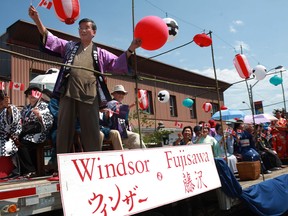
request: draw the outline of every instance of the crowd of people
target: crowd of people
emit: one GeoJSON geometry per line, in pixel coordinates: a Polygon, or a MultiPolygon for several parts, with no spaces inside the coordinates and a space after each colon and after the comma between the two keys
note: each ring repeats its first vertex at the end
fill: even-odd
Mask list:
{"type": "MultiPolygon", "coordinates": [[[[49,164],[57,173],[57,152],[58,154],[57,136],[59,136],[58,125],[59,121],[58,117],[59,101],[53,98],[52,92],[47,89],[42,90],[36,86],[30,86],[24,91],[28,104],[21,109],[9,103],[9,99],[4,91],[0,91],[0,157],[10,157],[16,167],[8,178],[21,175],[27,178],[32,178],[37,176],[37,151],[37,146],[45,142],[49,142],[52,146],[51,156],[49,164]]],[[[140,139],[139,134],[129,130],[129,124],[128,120],[129,110],[134,104],[129,106],[121,103],[124,98],[128,93],[122,85],[116,85],[111,93],[114,98],[103,107],[99,108],[99,122],[100,128],[98,132],[99,140],[103,143],[104,139],[112,142],[113,150],[122,150],[127,149],[146,148],[145,144],[140,139]]],[[[73,123],[74,130],[70,136],[73,141],[72,146],[64,153],[79,152],[84,152],[82,126],[77,118],[73,123]],[[77,136],[77,141],[74,140],[77,136]]],[[[95,139],[94,145],[98,144],[95,139]]],[[[65,143],[64,139],[60,145],[65,143]]]]}
{"type": "Polygon", "coordinates": [[[199,124],[194,127],[194,129],[190,126],[185,126],[180,134],[178,134],[178,139],[172,143],[175,145],[180,145],[205,144],[210,144],[215,158],[223,158],[226,160],[229,167],[233,173],[238,173],[236,163],[240,161],[260,161],[262,171],[265,175],[271,173],[271,170],[277,170],[282,168],[282,163],[278,151],[279,149],[282,155],[287,154],[287,149],[283,150],[283,146],[286,146],[286,141],[283,145],[283,140],[287,141],[287,138],[283,139],[283,131],[287,132],[287,126],[286,122],[281,114],[281,111],[276,110],[276,115],[279,121],[272,121],[269,126],[267,125],[258,124],[254,125],[250,123],[246,124],[241,120],[232,123],[234,127],[226,125],[225,131],[220,124],[211,119],[209,122],[200,121],[199,124]]]}
{"type": "MultiPolygon", "coordinates": [[[[37,145],[48,140],[52,143],[52,154],[49,163],[51,163],[57,173],[57,165],[56,154],[60,152],[57,150],[58,146],[64,144],[64,139],[61,144],[57,143],[58,130],[59,126],[59,99],[55,99],[51,91],[47,89],[42,90],[36,86],[29,86],[24,93],[27,99],[28,103],[21,111],[15,105],[9,104],[9,100],[4,91],[0,91],[0,157],[11,157],[15,167],[11,175],[21,175],[28,178],[36,176],[37,165],[37,157],[36,153],[37,145]]],[[[215,158],[224,158],[233,173],[237,173],[237,168],[236,163],[239,161],[261,161],[261,166],[263,173],[269,173],[273,170],[281,169],[282,163],[277,150],[280,150],[282,155],[286,155],[287,148],[283,148],[283,132],[287,126],[281,112],[277,110],[278,121],[272,121],[269,126],[260,124],[254,126],[253,124],[244,124],[243,120],[238,120],[223,129],[221,124],[211,120],[207,123],[203,121],[199,122],[194,128],[190,126],[185,126],[173,145],[210,144],[215,158]]],[[[100,142],[106,140],[111,141],[114,150],[118,150],[142,148],[146,148],[145,144],[140,139],[139,134],[129,130],[128,116],[130,108],[136,104],[129,105],[123,104],[123,100],[128,93],[122,85],[116,85],[111,92],[112,98],[104,105],[95,110],[99,115],[99,129],[98,134],[100,142]]],[[[73,141],[69,149],[65,153],[80,151],[86,151],[82,142],[83,130],[79,118],[75,118],[73,125],[74,129],[72,134],[78,135],[79,144],[75,145],[75,140],[71,134],[73,141]]],[[[92,142],[97,145],[96,141],[92,142]]]]}

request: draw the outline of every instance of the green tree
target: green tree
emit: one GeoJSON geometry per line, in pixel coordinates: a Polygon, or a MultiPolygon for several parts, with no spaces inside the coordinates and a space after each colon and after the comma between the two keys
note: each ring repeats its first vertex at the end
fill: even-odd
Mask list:
{"type": "Polygon", "coordinates": [[[173,131],[162,129],[161,130],[157,130],[150,134],[147,134],[143,137],[143,141],[146,143],[156,143],[158,144],[163,142],[163,138],[168,138],[169,136],[169,134],[173,133],[173,131]]]}
{"type": "MultiPolygon", "coordinates": [[[[144,143],[158,143],[156,144],[162,143],[163,139],[164,138],[168,138],[169,134],[173,133],[173,131],[165,130],[166,129],[163,129],[159,130],[155,130],[154,132],[147,134],[143,135],[143,139],[144,143]]],[[[154,125],[154,121],[150,120],[148,117],[148,113],[142,110],[139,110],[140,126],[141,129],[143,127],[150,128],[154,125]]],[[[129,121],[133,119],[133,120],[137,120],[137,111],[135,110],[129,114],[129,121]]],[[[138,127],[132,131],[140,133],[138,127]]]]}

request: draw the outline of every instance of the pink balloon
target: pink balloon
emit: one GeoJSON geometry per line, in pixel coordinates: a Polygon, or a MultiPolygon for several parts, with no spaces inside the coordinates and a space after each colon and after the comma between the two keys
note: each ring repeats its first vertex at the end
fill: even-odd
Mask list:
{"type": "Polygon", "coordinates": [[[208,102],[207,102],[202,105],[202,109],[206,112],[210,112],[212,108],[212,104],[208,102]]]}
{"type": "Polygon", "coordinates": [[[233,62],[236,69],[240,77],[244,79],[248,79],[249,78],[251,74],[251,70],[247,59],[245,55],[241,54],[236,54],[234,59],[233,62]]]}
{"type": "Polygon", "coordinates": [[[73,24],[78,18],[80,13],[80,7],[79,0],[53,0],[53,3],[55,11],[57,16],[60,21],[64,22],[69,25],[73,24]]]}
{"type": "Polygon", "coordinates": [[[135,38],[139,38],[143,41],[141,46],[143,49],[150,50],[155,50],[161,48],[166,42],[168,38],[168,34],[167,27],[166,23],[160,18],[156,16],[147,16],[140,20],[137,24],[134,31],[134,36],[135,38]]]}

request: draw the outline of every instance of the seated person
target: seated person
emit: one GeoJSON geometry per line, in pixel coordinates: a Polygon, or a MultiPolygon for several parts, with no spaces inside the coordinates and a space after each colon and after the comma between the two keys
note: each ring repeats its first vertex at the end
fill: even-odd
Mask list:
{"type": "Polygon", "coordinates": [[[271,143],[269,143],[266,137],[267,136],[262,126],[263,125],[256,125],[257,136],[257,140],[256,147],[260,155],[265,167],[270,170],[271,169],[281,169],[282,163],[276,151],[272,148],[271,143]]]}
{"type": "Polygon", "coordinates": [[[178,134],[178,139],[174,142],[173,143],[174,147],[176,145],[189,145],[193,144],[191,140],[192,138],[193,130],[191,126],[185,126],[183,129],[181,134],[178,134]]]}
{"type": "Polygon", "coordinates": [[[235,141],[237,146],[237,153],[241,154],[243,162],[244,161],[255,161],[260,160],[260,156],[257,151],[256,148],[255,143],[253,138],[253,134],[252,134],[254,129],[252,124],[248,124],[244,125],[244,123],[242,120],[238,120],[235,124],[234,129],[236,133],[235,135],[236,137],[235,141]]]}
{"type": "Polygon", "coordinates": [[[279,157],[279,158],[283,159],[288,158],[287,134],[288,130],[288,126],[286,118],[284,118],[284,115],[281,110],[276,109],[275,111],[274,109],[275,117],[279,120],[273,121],[271,121],[271,132],[273,136],[272,142],[273,148],[274,149],[275,149],[279,157]]]}
{"type": "MultiPolygon", "coordinates": [[[[242,160],[245,161],[261,161],[261,157],[257,151],[254,139],[254,128],[252,124],[248,124],[244,125],[244,123],[242,120],[238,120],[235,124],[234,129],[236,133],[235,142],[236,140],[237,146],[237,153],[241,154],[242,160]]],[[[261,162],[261,168],[263,172],[263,173],[267,174],[271,173],[270,169],[269,171],[261,162]]]]}
{"type": "MultiPolygon", "coordinates": [[[[11,157],[11,158],[15,166],[15,167],[19,165],[16,162],[16,154],[18,150],[15,141],[20,133],[22,129],[21,122],[21,117],[20,112],[16,106],[12,105],[8,105],[9,103],[9,99],[1,89],[0,92],[0,157],[11,157]]],[[[8,176],[11,173],[7,173],[8,176]]],[[[0,165],[3,166],[3,164],[0,165]]],[[[17,174],[19,173],[14,173],[17,174]]],[[[1,176],[4,177],[6,176],[1,176]]]]}
{"type": "Polygon", "coordinates": [[[42,143],[46,140],[49,131],[52,126],[53,122],[53,117],[48,108],[48,104],[41,100],[41,89],[35,86],[29,86],[24,93],[29,102],[29,104],[25,106],[21,112],[22,127],[22,131],[19,136],[19,140],[20,144],[18,151],[20,166],[21,175],[28,178],[35,177],[36,173],[37,160],[36,153],[37,144],[42,143]]]}
{"type": "Polygon", "coordinates": [[[140,143],[140,137],[138,133],[135,133],[131,131],[129,131],[129,127],[128,118],[129,110],[131,106],[125,105],[121,102],[125,99],[124,98],[128,93],[124,88],[122,85],[115,85],[112,92],[113,99],[107,103],[107,108],[113,111],[112,120],[112,125],[110,129],[114,129],[119,131],[122,139],[122,141],[125,147],[129,149],[144,148],[146,148],[145,144],[144,144],[142,140],[140,143]]]}
{"type": "Polygon", "coordinates": [[[227,162],[227,164],[232,172],[232,173],[236,173],[238,172],[236,164],[237,163],[237,159],[234,153],[233,145],[234,141],[232,134],[230,134],[228,133],[223,136],[223,132],[221,124],[217,123],[215,129],[216,129],[216,133],[215,138],[218,142],[220,146],[220,153],[219,157],[224,158],[227,162]],[[226,151],[225,149],[226,147],[226,151]]]}
{"type": "Polygon", "coordinates": [[[112,129],[110,129],[110,128],[112,124],[110,116],[111,111],[109,109],[100,107],[99,120],[100,118],[99,126],[100,124],[100,141],[102,144],[104,139],[112,142],[113,148],[113,150],[122,150],[125,148],[123,148],[121,136],[118,130],[112,129]]]}

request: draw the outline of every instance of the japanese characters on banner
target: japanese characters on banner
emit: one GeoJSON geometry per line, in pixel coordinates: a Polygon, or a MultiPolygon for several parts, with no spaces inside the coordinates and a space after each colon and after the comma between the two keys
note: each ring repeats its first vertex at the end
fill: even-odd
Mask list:
{"type": "Polygon", "coordinates": [[[138,149],[126,151],[116,151],[76,153],[70,154],[58,154],[58,160],[60,179],[62,206],[65,215],[130,215],[141,212],[196,195],[221,187],[220,181],[215,164],[211,146],[206,144],[196,144],[189,146],[168,147],[149,149],[138,149]]]}

